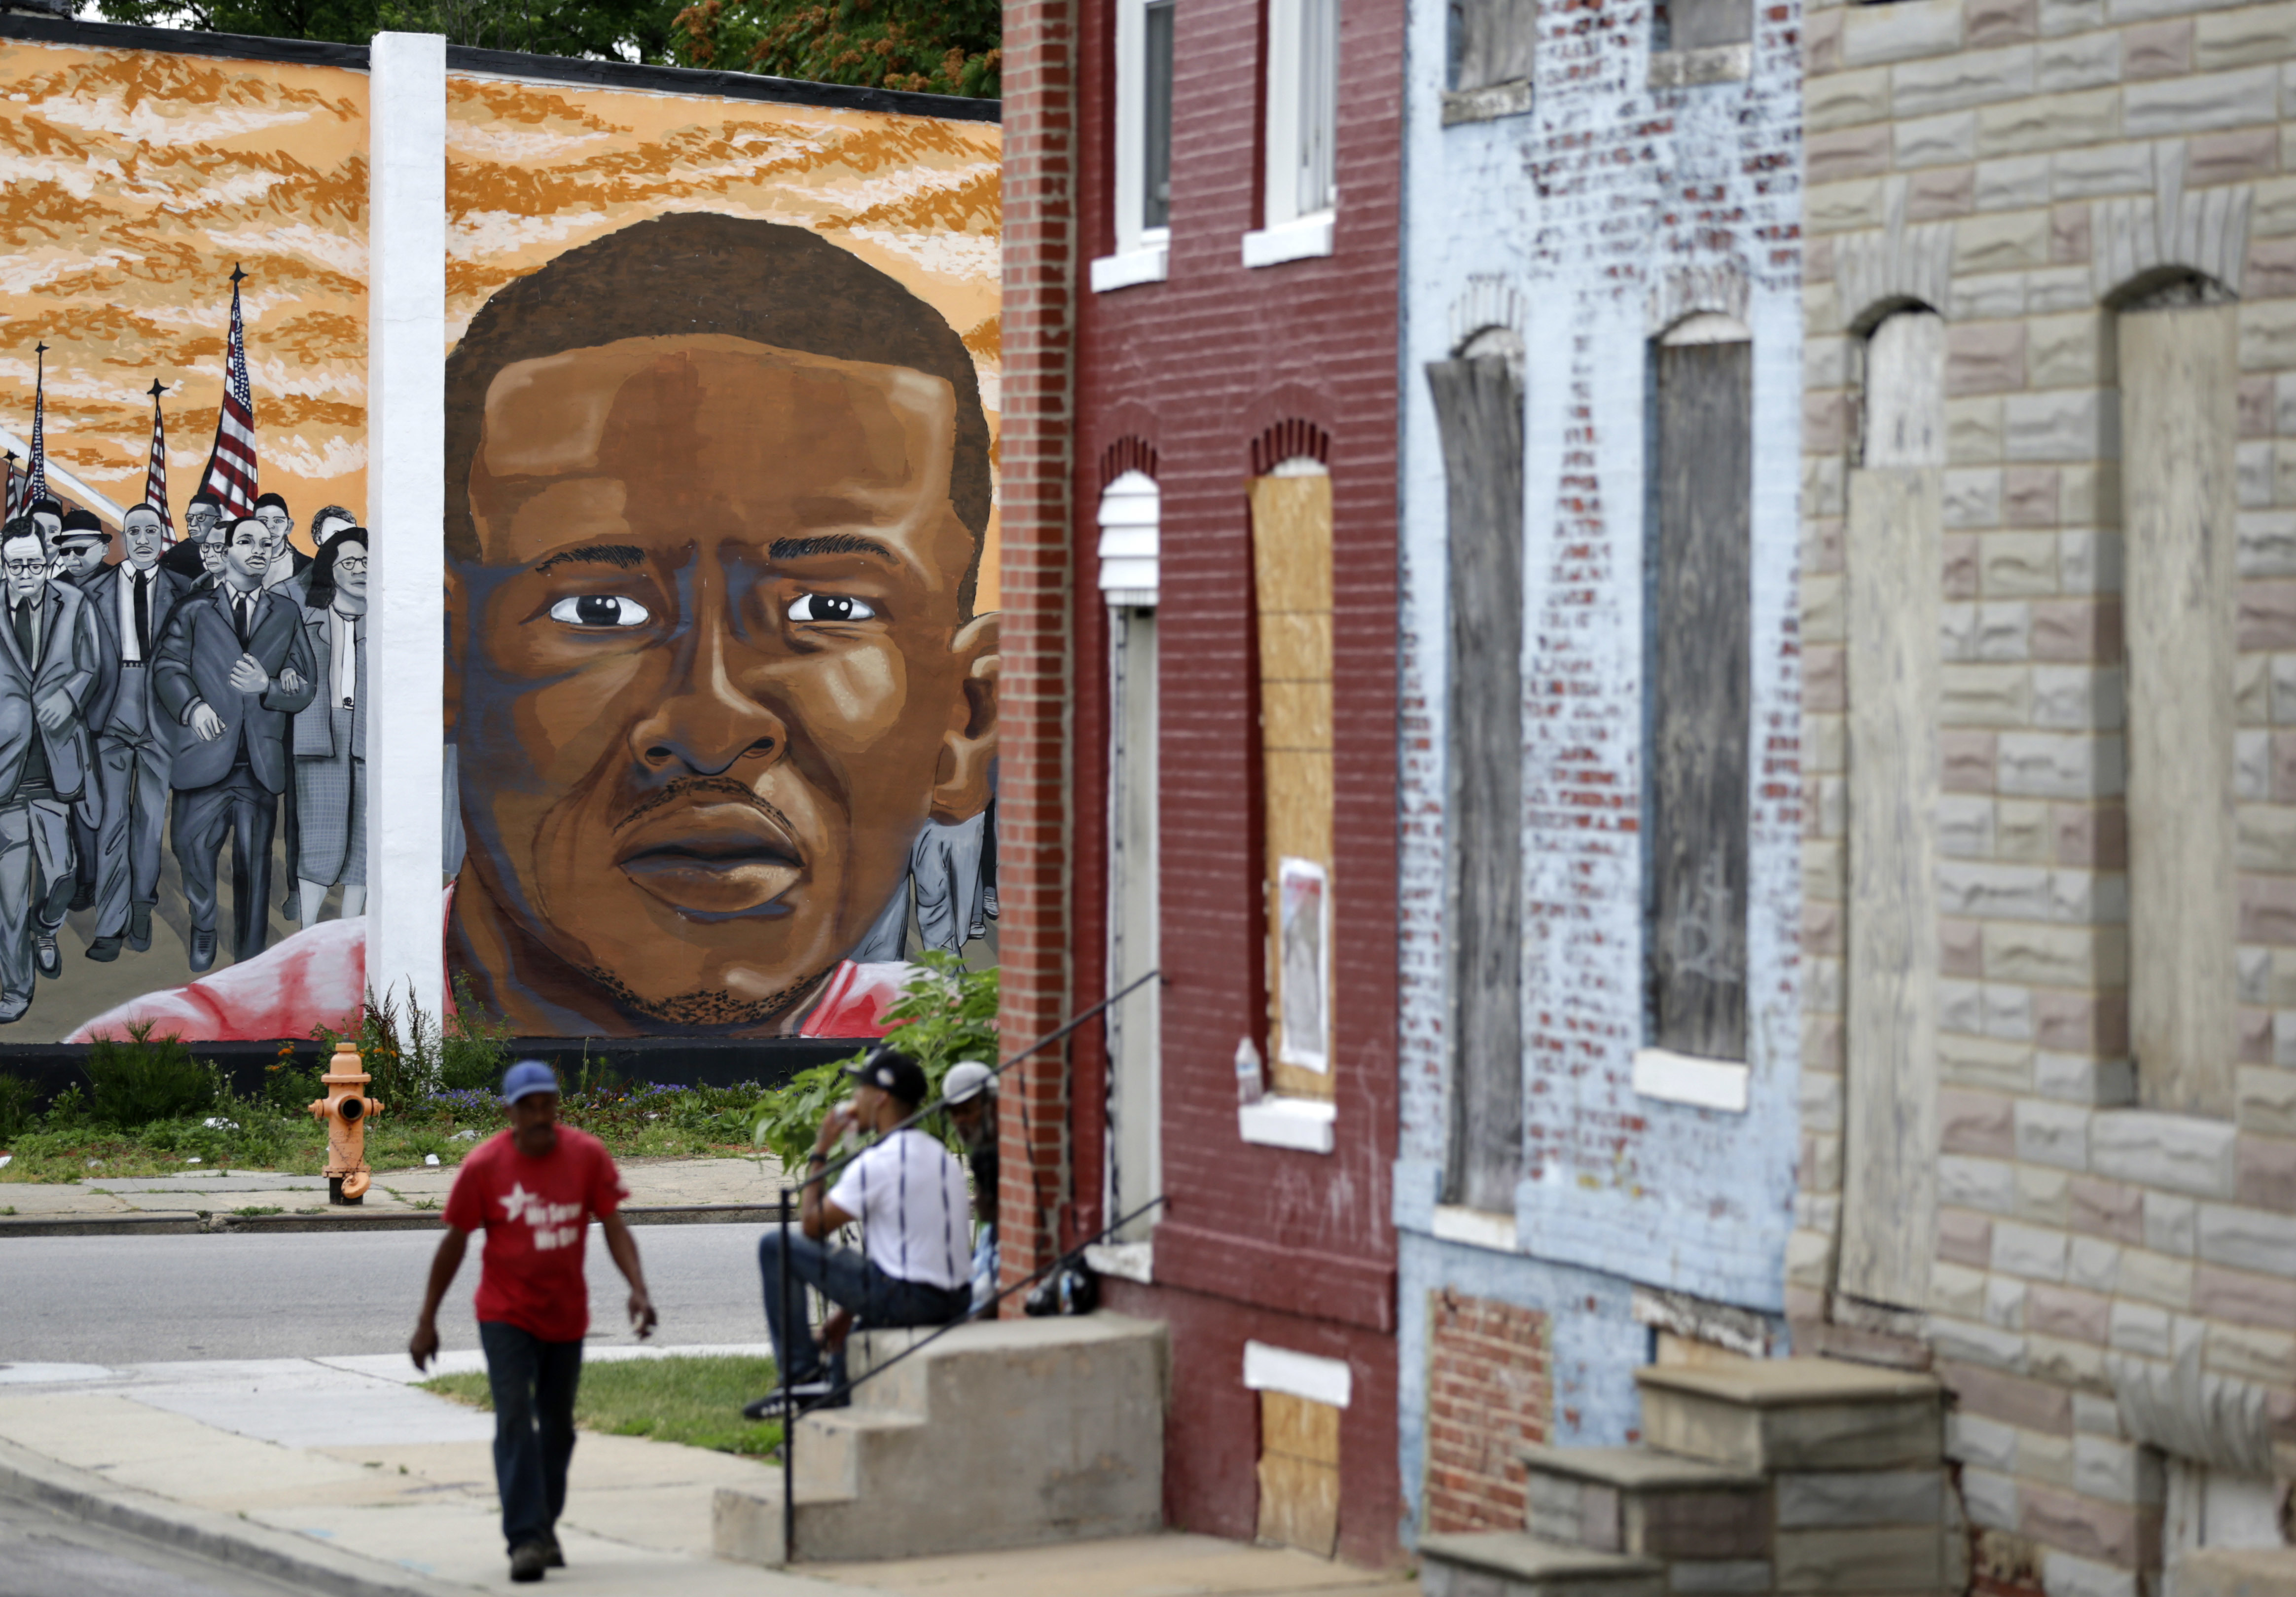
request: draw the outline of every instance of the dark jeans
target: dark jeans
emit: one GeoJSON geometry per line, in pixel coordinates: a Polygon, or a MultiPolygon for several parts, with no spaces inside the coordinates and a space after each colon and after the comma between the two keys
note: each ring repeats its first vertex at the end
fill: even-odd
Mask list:
{"type": "Polygon", "coordinates": [[[856,1249],[831,1247],[792,1228],[789,1233],[791,1321],[784,1326],[780,1294],[780,1229],[767,1229],[758,1247],[766,1313],[783,1381],[791,1386],[826,1378],[841,1386],[845,1376],[841,1353],[824,1362],[805,1312],[803,1288],[812,1286],[836,1305],[853,1311],[860,1325],[878,1329],[944,1324],[963,1317],[971,1307],[970,1287],[943,1288],[892,1277],[856,1249]]]}
{"type": "Polygon", "coordinates": [[[552,1534],[565,1502],[569,1462],[575,1444],[574,1407],[583,1351],[582,1342],[549,1343],[510,1323],[480,1321],[479,1327],[496,1419],[493,1451],[505,1541],[510,1550],[552,1534]]]}

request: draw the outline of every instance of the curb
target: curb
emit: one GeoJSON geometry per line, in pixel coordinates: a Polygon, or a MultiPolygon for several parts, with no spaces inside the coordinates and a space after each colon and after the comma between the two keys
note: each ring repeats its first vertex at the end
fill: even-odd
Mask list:
{"type": "Polygon", "coordinates": [[[244,1570],[335,1597],[466,1597],[471,1588],[430,1579],[411,1571],[380,1572],[370,1560],[324,1546],[302,1536],[221,1512],[178,1504],[38,1455],[13,1443],[0,1440],[0,1489],[72,1517],[196,1554],[210,1562],[244,1570]]]}
{"type": "MultiPolygon", "coordinates": [[[[442,1223],[439,1210],[393,1210],[367,1213],[348,1207],[324,1214],[242,1216],[225,1211],[183,1211],[94,1216],[0,1217],[0,1237],[86,1237],[212,1234],[261,1234],[384,1231],[437,1231],[442,1223]]],[[[779,1217],[776,1205],[627,1206],[619,1212],[630,1225],[738,1223],[768,1224],[779,1217]]]]}

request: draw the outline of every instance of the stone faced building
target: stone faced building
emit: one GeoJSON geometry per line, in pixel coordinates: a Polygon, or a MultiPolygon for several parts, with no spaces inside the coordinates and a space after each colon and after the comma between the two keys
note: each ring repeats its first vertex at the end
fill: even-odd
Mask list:
{"type": "Polygon", "coordinates": [[[2296,1457],[2296,9],[2139,0],[1924,0],[1848,7],[1814,0],[1807,15],[1806,381],[1802,436],[1803,1121],[1799,1222],[1785,1280],[1797,1346],[1933,1367],[1955,1399],[1948,1431],[1981,1591],[2133,1594],[2211,1549],[2279,1543],[2296,1457]]]}

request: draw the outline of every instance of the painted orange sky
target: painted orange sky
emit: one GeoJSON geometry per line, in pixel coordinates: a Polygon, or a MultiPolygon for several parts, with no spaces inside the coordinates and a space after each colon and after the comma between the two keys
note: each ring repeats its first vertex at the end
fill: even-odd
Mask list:
{"type": "MultiPolygon", "coordinates": [[[[300,523],[326,502],[365,509],[367,78],[356,71],[0,40],[0,427],[29,437],[36,342],[48,344],[47,443],[51,457],[123,506],[143,498],[152,381],[164,383],[171,509],[178,521],[205,463],[216,424],[233,266],[249,272],[243,292],[263,487],[286,495],[300,523]]],[[[699,210],[805,224],[886,271],[941,312],[973,350],[994,426],[999,376],[1000,131],[995,125],[460,76],[448,81],[449,345],[490,292],[566,250],[654,214],[699,210]]],[[[980,602],[996,604],[993,523],[980,602]]]]}
{"type": "Polygon", "coordinates": [[[367,78],[360,72],[12,41],[0,42],[0,428],[29,438],[36,342],[48,344],[46,437],[50,457],[123,506],[143,498],[153,379],[164,383],[171,512],[178,523],[213,442],[234,265],[250,274],[242,287],[264,488],[286,495],[299,521],[327,501],[363,506],[365,471],[367,78]]]}
{"type": "MultiPolygon", "coordinates": [[[[568,250],[656,214],[698,210],[807,225],[886,272],[940,312],[972,350],[993,430],[998,416],[1001,131],[996,126],[718,99],[456,76],[449,80],[447,328],[454,340],[493,291],[568,250]]],[[[977,602],[985,610],[997,605],[996,526],[992,521],[977,602]]]]}

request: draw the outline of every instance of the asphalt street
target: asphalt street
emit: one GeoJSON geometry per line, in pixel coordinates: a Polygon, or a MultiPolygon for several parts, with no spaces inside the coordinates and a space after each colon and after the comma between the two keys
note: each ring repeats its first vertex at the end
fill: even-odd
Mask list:
{"type": "MultiPolygon", "coordinates": [[[[139,1363],[182,1360],[317,1357],[402,1351],[411,1331],[439,1232],[376,1231],[347,1233],[0,1239],[0,1381],[11,1363],[139,1363]]],[[[755,1252],[761,1228],[752,1223],[633,1226],[661,1325],[658,1339],[683,1346],[762,1342],[766,1338],[755,1252]]],[[[627,1343],[626,1288],[593,1226],[586,1267],[591,1295],[592,1343],[627,1343]]],[[[478,1344],[472,1300],[479,1279],[480,1248],[473,1245],[439,1321],[445,1348],[474,1350],[478,1344]]],[[[13,1591],[0,1576],[0,1597],[13,1591]]]]}
{"type": "Polygon", "coordinates": [[[32,1504],[0,1494],[0,1597],[288,1597],[294,1588],[204,1560],[185,1552],[110,1528],[86,1525],[32,1504]]]}

